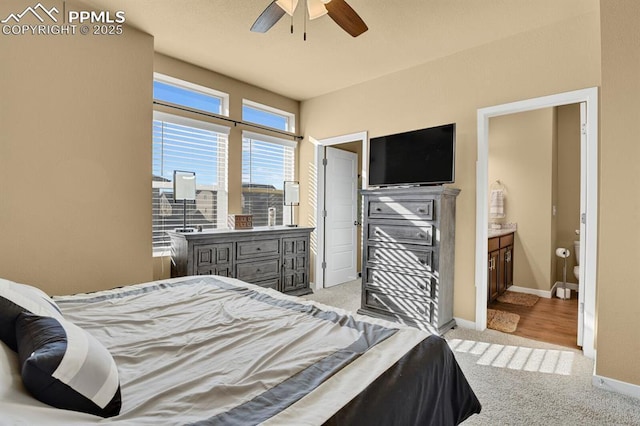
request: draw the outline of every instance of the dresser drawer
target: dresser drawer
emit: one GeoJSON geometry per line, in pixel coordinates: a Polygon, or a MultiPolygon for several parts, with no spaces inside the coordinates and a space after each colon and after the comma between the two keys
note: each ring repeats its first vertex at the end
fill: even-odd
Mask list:
{"type": "Polygon", "coordinates": [[[308,251],[308,238],[283,238],[283,252],[285,256],[290,255],[306,254],[308,251]]]}
{"type": "Polygon", "coordinates": [[[236,271],[235,278],[252,283],[257,280],[262,280],[273,277],[276,277],[280,275],[280,259],[268,259],[270,260],[257,261],[249,263],[242,263],[236,264],[236,271]]]}
{"type": "Polygon", "coordinates": [[[367,258],[369,262],[386,265],[404,267],[428,272],[432,271],[433,263],[433,251],[430,249],[416,249],[406,245],[401,248],[393,248],[381,246],[368,245],[367,248],[367,258]]]}
{"type": "Polygon", "coordinates": [[[215,275],[227,277],[232,277],[232,269],[230,264],[228,265],[215,265],[208,267],[202,267],[197,270],[196,275],[215,275]]]}
{"type": "Polygon", "coordinates": [[[414,295],[420,297],[424,297],[435,298],[435,292],[436,288],[434,278],[429,275],[424,276],[418,275],[408,274],[401,270],[384,269],[367,267],[365,269],[365,279],[367,284],[388,291],[394,291],[401,294],[414,295]]]}
{"type": "Polygon", "coordinates": [[[366,307],[390,313],[408,317],[431,323],[434,319],[434,304],[427,299],[411,298],[404,297],[400,295],[392,293],[385,293],[374,290],[370,288],[364,288],[364,302],[366,307]]]}
{"type": "Polygon", "coordinates": [[[261,281],[257,281],[253,283],[262,287],[269,288],[276,290],[280,290],[280,279],[278,278],[272,278],[272,279],[261,281]]]}
{"type": "Polygon", "coordinates": [[[413,201],[403,200],[397,201],[371,200],[369,203],[369,217],[374,218],[411,219],[433,220],[434,216],[434,200],[419,200],[413,201]]]}
{"type": "Polygon", "coordinates": [[[414,226],[393,225],[384,223],[373,223],[369,222],[367,232],[367,239],[376,241],[393,242],[407,242],[416,244],[432,246],[432,240],[433,226],[427,223],[417,224],[414,226]]]}
{"type": "Polygon", "coordinates": [[[270,239],[266,240],[248,241],[237,242],[236,259],[239,260],[250,259],[259,256],[278,255],[280,252],[280,239],[270,239]]]}
{"type": "Polygon", "coordinates": [[[230,264],[232,257],[232,243],[226,243],[224,244],[219,244],[199,245],[194,247],[194,259],[195,269],[199,270],[201,269],[210,267],[215,265],[230,264]]]}

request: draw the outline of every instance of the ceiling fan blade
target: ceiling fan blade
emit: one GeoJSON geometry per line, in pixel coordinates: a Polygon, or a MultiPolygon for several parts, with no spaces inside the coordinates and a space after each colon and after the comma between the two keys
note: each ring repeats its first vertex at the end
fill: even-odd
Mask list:
{"type": "Polygon", "coordinates": [[[297,7],[298,1],[299,0],[276,0],[276,2],[285,12],[291,16],[293,16],[294,13],[297,7]]]}
{"type": "Polygon", "coordinates": [[[325,6],[329,15],[340,27],[352,36],[356,37],[368,30],[367,26],[357,13],[343,0],[332,0],[325,4],[325,6]]]}
{"type": "Polygon", "coordinates": [[[283,17],[286,12],[277,4],[277,0],[274,0],[260,15],[256,20],[252,26],[250,31],[254,32],[265,33],[283,17]]]}
{"type": "Polygon", "coordinates": [[[307,5],[308,15],[310,20],[314,20],[327,14],[328,12],[326,8],[324,3],[320,0],[307,0],[307,5]]]}

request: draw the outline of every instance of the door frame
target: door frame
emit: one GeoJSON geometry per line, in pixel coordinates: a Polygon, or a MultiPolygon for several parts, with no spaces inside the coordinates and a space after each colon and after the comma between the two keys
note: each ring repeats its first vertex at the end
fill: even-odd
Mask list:
{"type": "Polygon", "coordinates": [[[489,118],[545,108],[586,102],[586,160],[580,165],[586,169],[586,179],[584,191],[580,196],[586,198],[586,213],[585,235],[580,236],[582,257],[580,272],[584,285],[584,302],[581,307],[584,313],[583,336],[583,354],[589,358],[595,359],[595,318],[597,265],[598,199],[598,87],[584,89],[477,109],[477,137],[476,196],[476,257],[475,271],[476,293],[476,330],[482,331],[486,328],[487,310],[487,278],[486,267],[488,259],[488,173],[489,129],[489,118]]]}
{"type": "Polygon", "coordinates": [[[324,155],[324,147],[358,141],[362,141],[362,168],[361,172],[362,180],[362,189],[366,189],[366,183],[368,180],[366,170],[366,165],[368,157],[368,131],[362,131],[355,133],[347,134],[328,138],[312,140],[315,144],[315,159],[314,163],[316,172],[316,196],[315,200],[316,204],[315,217],[317,241],[317,249],[315,263],[315,276],[314,280],[316,289],[324,288],[324,270],[321,265],[325,259],[325,231],[324,218],[322,213],[325,208],[325,174],[322,162],[324,155]]]}

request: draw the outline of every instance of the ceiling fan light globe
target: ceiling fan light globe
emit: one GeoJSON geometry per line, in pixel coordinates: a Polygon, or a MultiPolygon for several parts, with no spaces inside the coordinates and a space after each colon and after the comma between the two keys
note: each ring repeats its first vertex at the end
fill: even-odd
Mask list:
{"type": "Polygon", "coordinates": [[[276,3],[279,7],[283,9],[288,15],[293,16],[293,15],[298,3],[298,0],[277,0],[276,3]]]}
{"type": "Polygon", "coordinates": [[[310,20],[314,20],[327,14],[328,12],[322,0],[307,0],[307,7],[310,20]]]}

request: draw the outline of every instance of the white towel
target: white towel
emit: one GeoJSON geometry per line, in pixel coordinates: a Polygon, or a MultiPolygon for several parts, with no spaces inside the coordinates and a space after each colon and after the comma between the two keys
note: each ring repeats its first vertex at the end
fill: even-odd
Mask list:
{"type": "Polygon", "coordinates": [[[490,205],[490,218],[505,218],[504,205],[504,193],[502,189],[497,189],[495,190],[491,190],[490,205]]]}

